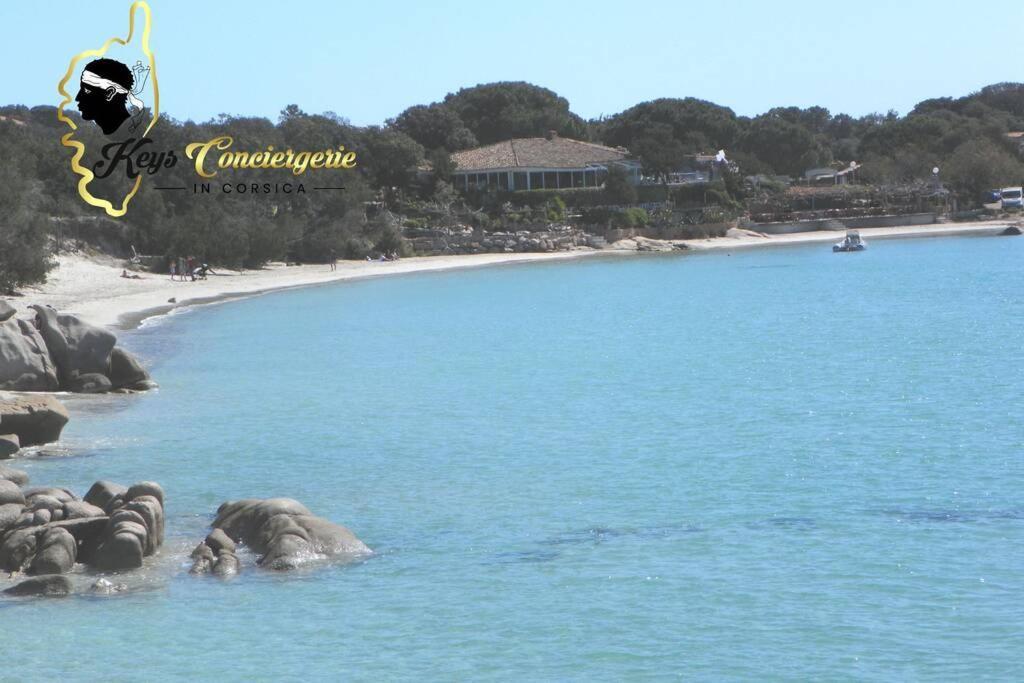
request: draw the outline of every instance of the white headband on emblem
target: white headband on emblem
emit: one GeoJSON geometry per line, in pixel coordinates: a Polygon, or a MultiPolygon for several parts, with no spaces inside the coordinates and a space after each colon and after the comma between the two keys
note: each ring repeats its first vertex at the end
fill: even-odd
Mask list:
{"type": "Polygon", "coordinates": [[[91,71],[86,70],[82,72],[81,83],[104,90],[112,88],[117,94],[125,94],[129,103],[135,108],[139,110],[144,109],[144,103],[133,94],[129,89],[114,81],[99,76],[91,71]]]}

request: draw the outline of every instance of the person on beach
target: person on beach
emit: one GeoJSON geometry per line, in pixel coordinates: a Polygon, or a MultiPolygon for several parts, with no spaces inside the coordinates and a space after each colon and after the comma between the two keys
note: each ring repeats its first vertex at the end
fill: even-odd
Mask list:
{"type": "Polygon", "coordinates": [[[134,274],[129,274],[126,269],[123,269],[120,277],[127,279],[142,279],[140,275],[133,273],[134,274]]]}
{"type": "Polygon", "coordinates": [[[337,267],[337,255],[335,250],[331,248],[330,253],[330,271],[336,271],[337,267]]]}
{"type": "Polygon", "coordinates": [[[193,281],[199,279],[206,280],[208,274],[217,274],[204,262],[200,267],[198,267],[193,271],[192,275],[193,281]]]}
{"type": "Polygon", "coordinates": [[[176,260],[172,258],[170,262],[170,277],[171,281],[175,281],[177,272],[176,264],[176,260]]]}

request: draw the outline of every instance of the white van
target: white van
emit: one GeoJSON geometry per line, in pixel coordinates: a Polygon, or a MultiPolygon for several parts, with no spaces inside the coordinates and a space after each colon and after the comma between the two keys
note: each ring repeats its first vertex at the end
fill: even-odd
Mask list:
{"type": "Polygon", "coordinates": [[[1006,187],[1001,190],[1002,209],[1012,208],[1019,209],[1024,209],[1024,188],[1019,187],[1006,187]]]}

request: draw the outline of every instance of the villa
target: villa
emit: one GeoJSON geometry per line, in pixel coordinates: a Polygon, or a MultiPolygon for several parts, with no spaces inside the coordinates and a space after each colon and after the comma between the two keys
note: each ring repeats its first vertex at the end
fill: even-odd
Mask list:
{"type": "Polygon", "coordinates": [[[616,166],[623,168],[632,183],[637,184],[641,181],[641,164],[622,147],[615,148],[558,136],[555,132],[551,131],[544,137],[513,139],[451,154],[456,167],[453,177],[455,188],[461,190],[493,188],[504,191],[513,191],[547,189],[596,188],[603,184],[610,168],[616,166]]]}

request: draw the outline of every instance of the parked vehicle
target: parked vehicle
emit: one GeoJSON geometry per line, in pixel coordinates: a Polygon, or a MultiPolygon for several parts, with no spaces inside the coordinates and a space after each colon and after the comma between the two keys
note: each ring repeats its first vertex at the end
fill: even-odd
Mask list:
{"type": "Polygon", "coordinates": [[[1006,187],[1001,190],[1001,203],[1003,209],[1024,209],[1024,187],[1016,186],[1018,187],[1006,187]]]}
{"type": "Polygon", "coordinates": [[[1002,201],[1001,190],[997,189],[993,189],[985,193],[983,198],[982,205],[984,209],[994,211],[1002,210],[1002,201]]]}

